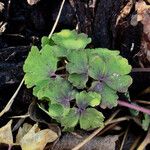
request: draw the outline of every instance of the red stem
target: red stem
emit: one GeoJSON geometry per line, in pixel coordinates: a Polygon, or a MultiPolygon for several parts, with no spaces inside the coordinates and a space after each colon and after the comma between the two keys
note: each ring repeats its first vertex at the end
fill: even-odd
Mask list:
{"type": "Polygon", "coordinates": [[[143,107],[132,104],[129,103],[124,101],[118,100],[118,104],[121,106],[122,106],[136,110],[144,113],[150,115],[150,109],[147,109],[143,107]]]}

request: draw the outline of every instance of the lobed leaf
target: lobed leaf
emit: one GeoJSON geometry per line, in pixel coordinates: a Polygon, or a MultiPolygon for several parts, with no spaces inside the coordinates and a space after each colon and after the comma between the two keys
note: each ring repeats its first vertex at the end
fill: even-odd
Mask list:
{"type": "Polygon", "coordinates": [[[82,34],[76,34],[78,33],[74,30],[71,31],[66,29],[67,30],[62,30],[61,32],[53,34],[52,39],[54,42],[56,44],[62,47],[70,50],[75,50],[73,49],[77,50],[84,49],[87,45],[88,44],[91,42],[91,38],[88,38],[86,34],[80,33],[82,34]]]}
{"type": "Polygon", "coordinates": [[[76,102],[78,107],[84,109],[89,106],[90,106],[94,107],[99,105],[101,100],[101,95],[95,92],[89,92],[83,91],[77,94],[76,95],[76,102]]]}
{"type": "Polygon", "coordinates": [[[86,74],[78,74],[72,73],[74,74],[70,74],[68,78],[68,79],[73,85],[74,86],[78,88],[78,89],[82,89],[86,87],[86,84],[88,80],[88,75],[86,74]]]}
{"type": "Polygon", "coordinates": [[[100,105],[102,108],[107,108],[105,107],[111,108],[117,106],[118,95],[117,95],[116,91],[108,87],[105,83],[97,81],[94,81],[92,84],[91,88],[89,89],[92,91],[94,91],[101,94],[101,97],[102,101],[100,105]]]}
{"type": "Polygon", "coordinates": [[[45,81],[40,83],[40,84],[35,87],[34,86],[33,92],[38,98],[43,99],[47,98],[53,103],[59,103],[65,106],[69,106],[70,104],[70,102],[73,98],[74,100],[75,94],[76,92],[68,81],[62,78],[58,77],[57,77],[54,79],[50,80],[50,82],[45,81]]]}
{"type": "Polygon", "coordinates": [[[33,46],[27,58],[23,67],[23,69],[25,73],[24,80],[25,78],[25,84],[26,84],[28,88],[30,88],[38,84],[38,82],[40,82],[44,80],[50,80],[50,76],[57,70],[57,62],[58,60],[55,56],[54,58],[53,52],[52,50],[46,47],[44,47],[44,49],[41,53],[36,46],[33,46]]]}
{"type": "Polygon", "coordinates": [[[102,113],[98,111],[94,108],[87,108],[84,113],[82,113],[79,120],[80,126],[80,128],[86,130],[93,129],[98,127],[102,127],[104,125],[103,120],[104,122],[104,117],[102,113]]]}
{"type": "Polygon", "coordinates": [[[77,125],[79,118],[79,114],[77,113],[77,109],[75,108],[71,108],[68,114],[61,119],[61,124],[64,128],[64,130],[72,129],[73,128],[77,125]]]}

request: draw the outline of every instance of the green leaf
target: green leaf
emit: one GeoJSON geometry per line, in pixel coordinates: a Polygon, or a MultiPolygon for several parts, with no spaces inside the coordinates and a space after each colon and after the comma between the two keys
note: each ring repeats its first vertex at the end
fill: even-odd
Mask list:
{"type": "Polygon", "coordinates": [[[70,74],[68,78],[68,79],[73,85],[74,86],[78,88],[78,89],[82,89],[86,87],[86,84],[88,80],[88,75],[84,74],[70,74]]]}
{"type": "Polygon", "coordinates": [[[114,73],[113,75],[109,76],[105,82],[108,86],[115,90],[119,92],[123,92],[121,93],[127,92],[128,88],[132,83],[132,79],[129,75],[119,76],[119,75],[114,73]]]}
{"type": "Polygon", "coordinates": [[[52,39],[55,43],[56,44],[64,48],[72,50],[77,49],[75,50],[83,49],[91,42],[91,38],[88,38],[86,34],[80,33],[82,34],[76,34],[78,33],[74,30],[72,31],[65,29],[67,30],[62,30],[61,32],[53,34],[52,39]]]}
{"type": "Polygon", "coordinates": [[[105,57],[110,57],[111,55],[115,55],[116,56],[120,54],[120,52],[116,50],[110,50],[106,48],[96,48],[94,49],[85,49],[88,51],[89,55],[90,57],[90,55],[94,55],[99,56],[105,58],[103,57],[107,58],[105,57]]]}
{"type": "Polygon", "coordinates": [[[79,119],[79,115],[76,108],[71,108],[69,112],[66,116],[62,117],[61,122],[61,126],[65,127],[64,128],[64,130],[71,129],[69,128],[74,128],[77,124],[79,119]]]}
{"type": "Polygon", "coordinates": [[[78,107],[84,109],[89,106],[90,106],[94,107],[99,105],[101,100],[101,95],[95,92],[89,92],[87,93],[86,91],[82,91],[84,92],[81,92],[77,94],[76,95],[76,102],[78,107]]]}
{"type": "Polygon", "coordinates": [[[115,90],[114,90],[110,88],[104,83],[96,81],[95,80],[92,84],[91,88],[89,89],[92,91],[94,91],[100,93],[102,98],[102,101],[100,106],[103,108],[109,107],[108,108],[116,107],[118,103],[117,100],[118,100],[118,96],[115,90]]]}
{"type": "Polygon", "coordinates": [[[88,70],[88,60],[87,55],[85,51],[73,51],[69,54],[68,58],[69,62],[66,66],[67,71],[71,74],[73,73],[82,74],[87,74],[88,70]]]}
{"type": "Polygon", "coordinates": [[[67,49],[64,48],[56,45],[55,44],[52,48],[55,55],[56,56],[60,58],[61,57],[67,57],[68,53],[67,49]]]}
{"type": "Polygon", "coordinates": [[[89,60],[89,76],[93,78],[94,79],[98,80],[102,80],[103,77],[106,76],[106,64],[103,59],[98,56],[92,56],[94,57],[90,57],[89,60]]]}
{"type": "Polygon", "coordinates": [[[70,107],[64,107],[63,105],[56,103],[53,104],[49,103],[49,105],[48,112],[51,117],[60,121],[62,117],[67,115],[69,113],[70,109],[70,107]]]}
{"type": "Polygon", "coordinates": [[[130,73],[131,71],[131,67],[128,63],[128,60],[126,58],[122,58],[124,57],[117,55],[119,56],[112,56],[108,59],[107,57],[105,60],[107,67],[107,74],[110,75],[115,74],[113,73],[120,75],[125,75],[130,73]]]}
{"type": "Polygon", "coordinates": [[[53,80],[51,83],[45,81],[45,84],[44,82],[33,88],[34,92],[34,93],[38,98],[43,99],[47,98],[53,103],[59,103],[65,106],[69,106],[70,105],[70,101],[75,98],[75,96],[76,92],[68,81],[62,78],[58,77],[54,79],[53,80]]]}
{"type": "Polygon", "coordinates": [[[49,106],[48,111],[50,116],[53,117],[58,117],[63,116],[64,112],[64,107],[61,105],[56,103],[54,104],[49,104],[49,106]]]}
{"type": "Polygon", "coordinates": [[[44,47],[46,45],[52,45],[50,46],[54,45],[54,42],[46,36],[43,36],[41,40],[41,47],[44,47]]]}
{"type": "Polygon", "coordinates": [[[102,113],[93,108],[88,108],[85,110],[86,111],[82,113],[79,120],[80,125],[80,129],[81,128],[85,130],[93,129],[98,127],[102,127],[104,125],[103,120],[104,122],[104,117],[102,113]]]}
{"type": "Polygon", "coordinates": [[[23,67],[23,69],[25,73],[24,80],[25,78],[25,84],[26,84],[28,88],[30,88],[38,84],[38,82],[45,80],[49,80],[52,73],[53,74],[57,69],[57,62],[58,60],[55,56],[54,58],[53,52],[49,47],[45,46],[41,53],[37,47],[33,46],[27,58],[23,67]]]}
{"type": "Polygon", "coordinates": [[[150,126],[150,116],[148,114],[144,114],[144,119],[142,121],[142,127],[146,132],[150,126]]]}

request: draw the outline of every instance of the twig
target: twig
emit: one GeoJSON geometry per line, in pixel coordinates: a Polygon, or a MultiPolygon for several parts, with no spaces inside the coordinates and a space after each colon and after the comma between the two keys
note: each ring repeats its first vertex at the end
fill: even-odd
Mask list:
{"type": "Polygon", "coordinates": [[[150,105],[150,101],[138,100],[134,100],[134,102],[143,104],[148,105],[150,105]]]}
{"type": "Polygon", "coordinates": [[[114,113],[113,114],[107,121],[106,121],[104,126],[99,128],[96,130],[89,136],[76,146],[71,150],[78,150],[84,145],[87,143],[94,137],[107,125],[108,125],[109,122],[118,114],[120,110],[118,110],[114,113]]]}
{"type": "Polygon", "coordinates": [[[131,146],[130,149],[131,150],[135,150],[137,146],[137,145],[139,142],[141,138],[142,137],[138,137],[131,146]]]}
{"type": "Polygon", "coordinates": [[[26,115],[15,116],[9,117],[12,118],[16,119],[19,118],[27,118],[31,116],[28,114],[24,114],[26,115]]]}
{"type": "Polygon", "coordinates": [[[133,67],[132,72],[150,72],[150,68],[134,68],[133,67]]]}
{"type": "Polygon", "coordinates": [[[119,150],[122,150],[127,136],[129,128],[129,126],[128,126],[125,132],[121,145],[119,150]]]}
{"type": "Polygon", "coordinates": [[[107,124],[110,124],[115,123],[128,120],[132,119],[132,117],[128,116],[124,116],[126,117],[122,117],[115,119],[114,119],[107,124]]]}
{"type": "Polygon", "coordinates": [[[65,1],[66,0],[63,0],[60,7],[56,20],[50,33],[48,37],[50,39],[57,25],[62,11],[65,1]]]}
{"type": "Polygon", "coordinates": [[[146,114],[150,115],[150,109],[147,109],[143,107],[132,104],[129,103],[124,101],[118,100],[118,104],[121,106],[122,106],[132,109],[142,112],[146,114]]]}
{"type": "Polygon", "coordinates": [[[137,149],[138,150],[144,150],[147,145],[150,144],[150,127],[149,130],[144,140],[137,149]]]}
{"type": "Polygon", "coordinates": [[[24,80],[24,78],[23,78],[17,89],[9,101],[5,107],[0,113],[0,117],[5,113],[8,111],[9,111],[10,108],[14,101],[14,100],[18,93],[20,89],[23,84],[24,80]]]}

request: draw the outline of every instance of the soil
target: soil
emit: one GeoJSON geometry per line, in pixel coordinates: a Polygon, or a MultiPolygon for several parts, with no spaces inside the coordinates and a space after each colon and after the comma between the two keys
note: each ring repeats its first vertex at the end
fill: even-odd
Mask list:
{"type": "MultiPolygon", "coordinates": [[[[0,107],[0,111],[4,108],[8,101],[12,96],[24,75],[22,67],[25,60],[32,45],[40,46],[40,40],[42,36],[49,34],[51,30],[58,13],[61,2],[60,0],[41,0],[36,4],[32,6],[28,5],[27,0],[1,0],[4,4],[4,8],[2,12],[0,12],[0,22],[2,21],[7,23],[5,31],[0,35],[0,107]]],[[[150,67],[149,62],[145,63],[145,58],[140,59],[138,55],[140,51],[141,43],[141,39],[143,31],[143,25],[139,22],[136,26],[132,26],[130,22],[132,17],[136,13],[134,5],[136,1],[133,1],[133,6],[129,14],[125,18],[121,18],[116,26],[116,21],[122,9],[130,0],[96,0],[94,4],[90,4],[91,0],[66,0],[60,19],[56,28],[55,32],[59,31],[62,29],[75,29],[78,23],[78,31],[83,32],[87,34],[92,38],[92,42],[91,47],[97,47],[108,48],[114,50],[119,50],[122,56],[128,59],[133,68],[141,68],[141,63],[144,64],[144,67],[150,67]],[[133,43],[134,45],[133,51],[131,50],[133,43]]],[[[33,100],[32,91],[23,86],[20,91],[8,113],[7,113],[0,118],[0,127],[8,122],[10,116],[22,115],[27,113],[29,106],[33,100]]],[[[133,78],[133,83],[129,90],[132,99],[141,99],[148,100],[149,94],[143,96],[139,96],[141,92],[150,86],[150,72],[132,72],[131,75],[133,78]]],[[[131,125],[135,126],[138,131],[144,135],[142,129],[131,121],[131,125]]],[[[130,136],[134,140],[135,135],[135,131],[130,130],[130,136]]],[[[128,149],[128,141],[125,145],[124,149],[128,149]]]]}

